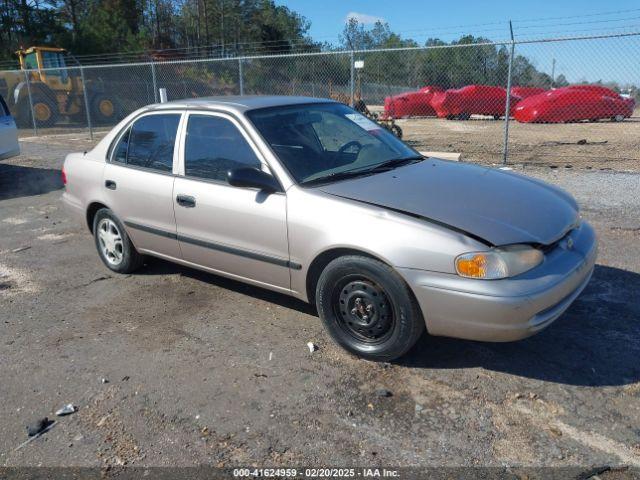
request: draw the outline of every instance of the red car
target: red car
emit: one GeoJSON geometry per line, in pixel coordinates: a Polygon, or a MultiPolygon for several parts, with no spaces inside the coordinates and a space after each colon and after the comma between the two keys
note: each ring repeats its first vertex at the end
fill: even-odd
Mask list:
{"type": "Polygon", "coordinates": [[[635,104],[634,99],[622,97],[612,90],[601,86],[583,85],[585,86],[572,86],[555,89],[541,94],[529,97],[518,103],[514,110],[514,116],[519,122],[528,123],[553,123],[570,122],[584,120],[596,121],[607,117],[613,121],[621,121],[632,115],[635,104]]]}
{"type": "MultiPolygon", "coordinates": [[[[468,120],[472,114],[493,116],[496,120],[505,114],[506,92],[504,88],[496,86],[476,85],[470,85],[457,89],[451,89],[439,93],[435,93],[432,99],[431,104],[435,110],[438,117],[450,119],[455,119],[468,120]]],[[[512,105],[520,99],[512,96],[512,105]]]]}
{"type": "Polygon", "coordinates": [[[535,95],[540,94],[545,92],[546,90],[545,88],[520,86],[516,86],[511,88],[511,92],[512,96],[517,97],[521,100],[529,97],[535,95]]]}
{"type": "Polygon", "coordinates": [[[443,91],[440,87],[434,86],[428,86],[414,92],[408,92],[385,98],[384,111],[383,118],[401,118],[415,116],[433,116],[437,115],[430,103],[434,93],[443,91]]]}

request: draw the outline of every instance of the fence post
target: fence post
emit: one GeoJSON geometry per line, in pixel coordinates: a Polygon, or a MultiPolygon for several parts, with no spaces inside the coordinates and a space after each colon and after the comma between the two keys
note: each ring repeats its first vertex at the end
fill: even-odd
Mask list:
{"type": "Polygon", "coordinates": [[[353,108],[355,104],[355,98],[354,100],[355,90],[355,75],[354,56],[354,52],[352,49],[350,52],[350,106],[353,108]]]}
{"type": "Polygon", "coordinates": [[[87,123],[90,139],[93,140],[93,133],[91,119],[88,96],[87,93],[87,84],[85,79],[83,67],[80,67],[80,71],[83,88],[84,105],[85,105],[87,123]]]}
{"type": "Polygon", "coordinates": [[[28,70],[24,70],[26,83],[29,102],[30,112],[31,117],[33,126],[34,134],[36,137],[38,135],[37,124],[33,107],[32,95],[31,90],[28,70]]]}
{"type": "Polygon", "coordinates": [[[512,67],[514,55],[515,42],[514,40],[512,24],[510,20],[509,24],[511,36],[511,45],[508,63],[508,73],[506,94],[505,117],[504,143],[503,150],[503,157],[502,164],[507,165],[508,155],[509,129],[511,96],[512,72],[512,67]]]}
{"type": "Polygon", "coordinates": [[[155,64],[153,61],[150,63],[151,67],[152,75],[152,79],[154,98],[154,103],[158,103],[158,97],[157,82],[155,64]]]}
{"type": "Polygon", "coordinates": [[[241,58],[239,58],[238,61],[238,65],[239,85],[239,93],[241,96],[244,95],[244,91],[243,72],[243,63],[241,58]]]}

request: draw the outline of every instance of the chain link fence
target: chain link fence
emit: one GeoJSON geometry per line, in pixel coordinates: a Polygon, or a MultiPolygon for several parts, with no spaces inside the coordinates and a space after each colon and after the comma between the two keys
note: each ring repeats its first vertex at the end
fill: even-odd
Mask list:
{"type": "Polygon", "coordinates": [[[333,51],[300,54],[168,61],[0,72],[0,90],[24,135],[86,131],[91,135],[108,129],[137,108],[159,101],[159,89],[166,89],[168,100],[219,95],[294,95],[330,98],[352,105],[396,130],[410,144],[421,150],[461,153],[463,158],[489,163],[520,163],[570,167],[636,169],[640,163],[640,62],[640,33],[580,38],[451,45],[364,51],[333,51]]]}

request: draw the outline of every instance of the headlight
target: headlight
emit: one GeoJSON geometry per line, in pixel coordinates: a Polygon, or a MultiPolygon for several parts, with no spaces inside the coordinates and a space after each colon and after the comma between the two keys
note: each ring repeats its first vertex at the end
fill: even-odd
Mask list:
{"type": "Polygon", "coordinates": [[[476,252],[466,253],[458,256],[455,261],[456,272],[461,276],[470,278],[483,279],[498,279],[516,276],[533,268],[542,263],[544,256],[541,251],[527,245],[510,245],[512,246],[500,247],[484,252],[476,252]]]}

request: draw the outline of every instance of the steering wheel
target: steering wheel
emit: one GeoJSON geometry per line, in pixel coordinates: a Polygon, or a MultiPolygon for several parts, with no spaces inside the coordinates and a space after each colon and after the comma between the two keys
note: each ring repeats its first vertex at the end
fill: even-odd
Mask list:
{"type": "Polygon", "coordinates": [[[363,146],[359,141],[353,140],[354,141],[350,141],[343,145],[339,148],[338,153],[342,154],[346,152],[349,148],[354,147],[358,148],[356,153],[355,151],[356,157],[360,152],[360,151],[363,147],[363,146]]]}

